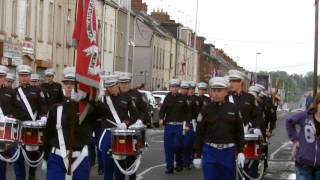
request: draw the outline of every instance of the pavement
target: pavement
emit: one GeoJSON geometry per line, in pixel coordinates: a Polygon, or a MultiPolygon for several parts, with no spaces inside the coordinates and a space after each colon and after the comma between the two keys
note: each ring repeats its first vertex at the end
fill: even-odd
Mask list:
{"type": "MultiPolygon", "coordinates": [[[[147,132],[147,140],[149,144],[149,149],[143,153],[142,162],[137,172],[137,180],[189,180],[202,179],[202,174],[201,170],[193,168],[192,170],[188,171],[185,170],[181,172],[177,173],[173,175],[167,175],[164,173],[165,169],[164,159],[163,142],[163,130],[157,129],[148,129],[147,132]]],[[[285,119],[292,113],[284,112],[278,112],[278,118],[276,130],[274,132],[274,136],[271,138],[269,148],[270,156],[269,167],[265,174],[263,179],[270,180],[286,180],[295,179],[294,168],[294,163],[291,156],[291,148],[292,144],[288,140],[285,128],[285,119]]],[[[91,175],[90,180],[100,180],[104,177],[97,174],[97,165],[91,171],[91,175]]],[[[7,180],[14,180],[14,173],[12,165],[8,165],[7,172],[7,180]]],[[[45,172],[38,168],[37,175],[37,179],[41,180],[45,179],[45,172]]]]}

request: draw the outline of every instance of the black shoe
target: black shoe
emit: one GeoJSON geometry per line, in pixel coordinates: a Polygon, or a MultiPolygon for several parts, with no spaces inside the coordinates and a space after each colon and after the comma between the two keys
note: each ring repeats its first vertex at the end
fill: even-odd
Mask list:
{"type": "Polygon", "coordinates": [[[268,162],[269,161],[265,160],[264,161],[265,171],[268,167],[268,162]]]}
{"type": "Polygon", "coordinates": [[[191,165],[186,165],[183,167],[187,170],[191,170],[191,168],[192,170],[191,165]]]}
{"type": "Polygon", "coordinates": [[[168,168],[165,172],[165,174],[174,174],[174,171],[172,170],[168,170],[168,168]]]}
{"type": "Polygon", "coordinates": [[[183,170],[183,167],[182,166],[178,166],[174,169],[178,172],[179,172],[183,170]]]}
{"type": "Polygon", "coordinates": [[[32,176],[32,175],[28,177],[28,180],[35,180],[35,176],[32,176]]]}
{"type": "Polygon", "coordinates": [[[101,170],[99,167],[98,171],[98,175],[103,175],[104,172],[102,168],[101,170]]]}

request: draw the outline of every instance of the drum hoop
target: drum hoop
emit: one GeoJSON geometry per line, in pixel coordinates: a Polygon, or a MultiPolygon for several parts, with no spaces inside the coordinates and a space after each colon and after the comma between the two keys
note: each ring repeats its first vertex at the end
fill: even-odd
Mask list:
{"type": "Polygon", "coordinates": [[[18,137],[17,140],[13,140],[9,139],[11,140],[7,139],[0,138],[0,142],[7,142],[18,143],[19,139],[18,141],[18,137]]]}
{"type": "Polygon", "coordinates": [[[20,121],[18,119],[10,118],[5,118],[5,120],[0,120],[0,123],[14,124],[19,124],[20,121]]]}
{"type": "Polygon", "coordinates": [[[138,136],[141,134],[137,132],[115,132],[110,134],[113,136],[138,136]]]}
{"type": "Polygon", "coordinates": [[[130,130],[132,129],[128,130],[113,129],[111,130],[111,134],[112,136],[116,135],[127,136],[132,136],[139,135],[140,133],[140,131],[134,130],[130,130]]]}
{"type": "Polygon", "coordinates": [[[32,121],[23,121],[21,125],[22,128],[27,128],[38,129],[42,129],[46,127],[46,124],[42,122],[32,121]]]}

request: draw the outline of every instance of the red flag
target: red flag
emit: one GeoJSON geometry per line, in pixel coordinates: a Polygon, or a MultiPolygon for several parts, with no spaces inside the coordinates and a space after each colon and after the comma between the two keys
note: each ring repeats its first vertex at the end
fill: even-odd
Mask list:
{"type": "MultiPolygon", "coordinates": [[[[95,0],[78,0],[78,4],[77,19],[74,30],[73,37],[78,43],[77,50],[76,73],[76,78],[79,83],[79,89],[87,93],[91,96],[96,94],[95,88],[99,88],[100,77],[99,76],[99,67],[98,50],[96,21],[95,4],[95,0]]],[[[80,105],[80,113],[84,112],[88,108],[86,103],[82,102],[80,105]]]]}

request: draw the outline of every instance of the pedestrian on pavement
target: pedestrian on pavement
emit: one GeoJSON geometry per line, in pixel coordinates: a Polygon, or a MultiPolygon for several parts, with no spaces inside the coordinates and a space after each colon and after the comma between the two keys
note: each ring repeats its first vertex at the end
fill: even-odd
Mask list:
{"type": "Polygon", "coordinates": [[[202,165],[204,180],[232,180],[236,179],[236,158],[239,166],[243,168],[244,166],[245,158],[243,153],[244,145],[244,138],[243,140],[244,132],[240,113],[236,105],[227,101],[226,98],[228,95],[228,80],[223,77],[214,77],[209,84],[211,89],[210,94],[213,100],[206,106],[202,109],[197,119],[198,123],[194,147],[195,151],[195,156],[194,165],[200,164],[196,159],[200,158],[202,153],[202,165]]]}
{"type": "Polygon", "coordinates": [[[312,94],[310,92],[306,98],[306,102],[305,105],[306,109],[309,109],[312,104],[313,100],[312,94]]]}
{"type": "Polygon", "coordinates": [[[296,175],[297,180],[320,180],[320,94],[318,93],[316,97],[311,106],[311,108],[293,115],[286,120],[286,125],[287,131],[289,138],[293,143],[293,148],[292,152],[295,159],[296,175]],[[298,125],[299,131],[296,130],[298,125]]]}
{"type": "Polygon", "coordinates": [[[186,97],[178,93],[180,85],[180,79],[171,79],[169,83],[170,88],[170,92],[168,94],[165,98],[159,113],[160,119],[159,123],[160,127],[164,127],[164,147],[165,153],[166,169],[165,174],[174,174],[174,160],[176,160],[176,171],[178,172],[182,170],[183,162],[182,158],[183,146],[183,126],[184,122],[188,119],[188,107],[186,97]]]}

